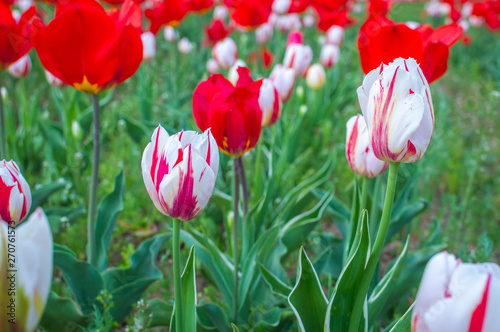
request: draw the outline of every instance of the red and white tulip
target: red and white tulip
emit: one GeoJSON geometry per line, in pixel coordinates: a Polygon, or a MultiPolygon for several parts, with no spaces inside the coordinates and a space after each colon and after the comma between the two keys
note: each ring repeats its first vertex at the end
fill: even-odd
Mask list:
{"type": "Polygon", "coordinates": [[[464,332],[496,332],[500,324],[500,316],[498,312],[500,305],[500,268],[497,264],[491,263],[476,264],[468,263],[463,263],[453,255],[446,252],[442,252],[432,257],[425,269],[417,295],[412,315],[412,332],[439,332],[443,331],[464,332]]]}
{"type": "Polygon", "coordinates": [[[155,36],[152,32],[148,31],[141,34],[141,38],[143,46],[143,60],[147,61],[153,59],[156,53],[156,40],[155,36]]]}
{"type": "Polygon", "coordinates": [[[7,69],[8,73],[14,77],[21,78],[27,76],[31,70],[32,66],[32,62],[30,56],[27,54],[17,60],[17,61],[10,65],[7,69]]]}
{"type": "Polygon", "coordinates": [[[201,213],[212,195],[219,166],[219,154],[217,144],[209,129],[202,134],[191,131],[184,131],[170,136],[160,124],[152,135],[151,141],[144,150],[141,164],[144,183],[149,194],[156,208],[163,214],[186,221],[193,219],[201,213]]]}
{"type": "Polygon", "coordinates": [[[340,46],[343,40],[344,36],[344,28],[340,26],[336,25],[333,25],[327,30],[326,35],[326,42],[330,44],[340,46]]]}
{"type": "Polygon", "coordinates": [[[320,57],[320,61],[326,68],[330,68],[335,66],[339,59],[340,55],[340,50],[338,46],[336,45],[328,44],[324,44],[321,50],[320,57]]]}
{"type": "Polygon", "coordinates": [[[292,43],[287,46],[285,54],[283,63],[287,68],[291,68],[295,69],[296,75],[299,76],[304,76],[311,62],[313,54],[310,46],[297,43],[292,43]]]}
{"type": "Polygon", "coordinates": [[[277,64],[273,69],[271,73],[269,78],[273,83],[278,92],[281,99],[284,102],[288,101],[293,91],[295,83],[295,70],[291,68],[287,68],[281,64],[277,64]]]}
{"type": "Polygon", "coordinates": [[[365,78],[361,87],[357,89],[359,102],[370,134],[370,138],[375,156],[384,161],[411,163],[420,159],[425,152],[430,142],[434,127],[434,113],[430,89],[424,74],[414,59],[408,59],[398,58],[388,65],[383,64],[378,68],[370,72],[365,78]]]}
{"type": "Polygon", "coordinates": [[[238,57],[238,53],[236,43],[229,36],[223,40],[216,43],[212,50],[212,56],[218,63],[222,68],[227,69],[231,67],[235,62],[238,57]]]}
{"type": "Polygon", "coordinates": [[[282,108],[282,104],[279,95],[278,90],[274,86],[271,80],[267,79],[263,79],[259,94],[259,105],[262,111],[262,126],[270,126],[277,122],[281,115],[282,108]]]}
{"type": "Polygon", "coordinates": [[[12,160],[8,162],[3,159],[0,163],[0,218],[2,222],[9,223],[13,226],[17,225],[25,218],[31,207],[31,193],[30,188],[20,171],[16,163],[12,160]]]}
{"type": "Polygon", "coordinates": [[[389,165],[389,163],[380,160],[374,155],[369,138],[369,133],[364,119],[361,114],[357,114],[349,119],[346,125],[347,129],[346,146],[346,155],[350,168],[357,174],[367,177],[374,177],[379,175],[385,171],[389,165]]]}
{"type": "Polygon", "coordinates": [[[307,69],[306,79],[306,83],[310,89],[319,89],[324,85],[326,78],[326,74],[324,69],[322,65],[320,64],[314,64],[307,69]]]}

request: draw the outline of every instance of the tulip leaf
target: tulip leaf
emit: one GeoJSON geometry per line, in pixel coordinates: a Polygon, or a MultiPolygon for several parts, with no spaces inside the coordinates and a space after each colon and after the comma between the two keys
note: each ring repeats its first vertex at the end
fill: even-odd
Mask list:
{"type": "Polygon", "coordinates": [[[426,200],[421,200],[420,202],[409,205],[404,208],[401,213],[391,219],[386,239],[387,243],[392,237],[394,235],[398,232],[405,226],[411,222],[415,217],[424,212],[427,208],[429,204],[426,200]]]}
{"type": "Polygon", "coordinates": [[[40,324],[44,331],[51,332],[69,331],[74,332],[83,332],[85,327],[92,323],[93,319],[92,315],[83,315],[72,300],[68,298],[59,297],[56,293],[50,292],[40,324]]]}
{"type": "Polygon", "coordinates": [[[67,183],[63,182],[57,182],[45,186],[39,189],[35,190],[32,191],[32,202],[30,210],[28,215],[29,215],[34,212],[36,208],[41,206],[49,197],[55,193],[64,189],[67,183]]]}
{"type": "Polygon", "coordinates": [[[332,234],[328,233],[321,234],[321,243],[324,244],[324,249],[318,256],[314,264],[316,270],[319,275],[326,273],[332,277],[337,278],[340,274],[342,270],[342,263],[344,252],[344,240],[337,238],[332,234]]]}
{"type": "Polygon", "coordinates": [[[324,294],[317,274],[303,247],[301,247],[298,263],[297,282],[290,294],[288,298],[289,303],[295,313],[301,332],[314,332],[323,330],[324,319],[327,308],[327,300],[324,294]]]}
{"type": "Polygon", "coordinates": [[[97,214],[95,234],[97,265],[98,270],[102,272],[106,268],[107,262],[107,250],[115,225],[118,213],[124,209],[123,201],[124,179],[123,171],[122,170],[115,179],[115,184],[113,192],[106,196],[99,205],[97,214]]]}
{"type": "Polygon", "coordinates": [[[395,322],[393,326],[391,323],[392,327],[389,331],[389,328],[384,331],[391,332],[411,332],[411,322],[412,312],[414,305],[415,304],[412,304],[402,317],[395,322]]]}
{"type": "Polygon", "coordinates": [[[146,137],[150,137],[151,134],[149,129],[140,121],[134,119],[130,117],[123,117],[122,120],[125,121],[126,127],[126,131],[132,139],[132,140],[138,144],[142,144],[142,143],[146,137]]]}
{"type": "Polygon", "coordinates": [[[239,329],[235,324],[231,323],[231,325],[233,332],[239,332],[239,329]]]}
{"type": "Polygon", "coordinates": [[[214,303],[208,303],[197,306],[198,326],[198,330],[211,331],[230,332],[231,328],[228,322],[228,319],[223,309],[218,305],[214,303]]]}
{"type": "MultiPolygon", "coordinates": [[[[193,244],[190,251],[188,259],[181,277],[182,291],[182,313],[183,331],[188,332],[196,331],[196,306],[197,302],[196,285],[195,256],[195,248],[193,244]]],[[[173,311],[172,322],[170,326],[171,331],[177,330],[175,326],[177,318],[175,315],[175,303],[173,311]]]]}
{"type": "Polygon", "coordinates": [[[403,268],[405,259],[408,252],[409,242],[409,237],[408,237],[401,253],[393,265],[380,281],[375,287],[372,292],[368,300],[368,304],[369,322],[373,322],[376,317],[381,313],[387,300],[390,296],[393,289],[392,286],[395,280],[397,279],[403,268]]]}
{"type": "Polygon", "coordinates": [[[89,314],[94,310],[94,306],[96,302],[96,298],[99,294],[103,287],[103,281],[98,271],[90,264],[84,261],[79,261],[76,257],[76,255],[67,248],[56,244],[54,244],[54,264],[61,272],[65,280],[72,291],[84,315],[85,314],[89,314]]]}
{"type": "Polygon", "coordinates": [[[280,295],[286,298],[289,296],[291,291],[292,291],[292,287],[291,287],[282,281],[264,266],[263,265],[259,263],[259,268],[264,279],[269,286],[273,293],[280,295]]]}
{"type": "Polygon", "coordinates": [[[163,299],[155,298],[148,301],[146,308],[143,312],[136,315],[141,319],[141,323],[143,328],[149,327],[150,328],[162,326],[168,326],[170,322],[173,311],[173,305],[164,301],[163,299]]]}
{"type": "Polygon", "coordinates": [[[336,332],[342,332],[348,330],[350,319],[357,293],[358,287],[360,285],[365,269],[368,258],[370,254],[370,237],[369,233],[367,213],[363,213],[361,220],[358,225],[358,227],[352,248],[351,253],[348,257],[347,262],[340,275],[329,301],[324,325],[325,331],[336,332]]]}

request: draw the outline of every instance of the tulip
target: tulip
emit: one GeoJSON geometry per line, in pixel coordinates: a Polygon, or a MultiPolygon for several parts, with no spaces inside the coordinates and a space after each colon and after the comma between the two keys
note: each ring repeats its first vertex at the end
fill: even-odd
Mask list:
{"type": "Polygon", "coordinates": [[[212,50],[212,56],[218,63],[222,68],[227,69],[231,67],[235,62],[238,56],[238,53],[236,44],[229,36],[223,40],[218,42],[217,42],[212,50]]]}
{"type": "Polygon", "coordinates": [[[228,14],[228,10],[225,6],[221,5],[219,5],[214,8],[213,17],[215,19],[224,20],[227,18],[228,14]]]}
{"type": "Polygon", "coordinates": [[[263,79],[260,89],[259,96],[259,105],[262,111],[262,126],[270,126],[274,124],[280,118],[282,109],[282,104],[277,90],[274,86],[271,80],[267,79],[263,79]]]}
{"type": "Polygon", "coordinates": [[[340,55],[340,50],[338,46],[329,44],[324,44],[321,50],[320,57],[320,61],[326,68],[330,68],[334,66],[335,66],[339,59],[340,55]]]}
{"type": "Polygon", "coordinates": [[[308,27],[312,27],[315,23],[315,18],[312,14],[308,14],[304,16],[302,20],[304,26],[310,28],[308,27]]]}
{"type": "Polygon", "coordinates": [[[34,39],[34,44],[41,62],[45,69],[62,81],[80,91],[95,94],[118,85],[133,75],[140,65],[143,55],[143,50],[140,31],[141,15],[141,8],[131,0],[126,0],[120,10],[106,12],[102,6],[95,2],[76,1],[71,3],[65,2],[58,2],[56,10],[56,17],[45,27],[40,27],[34,39]]]}
{"type": "Polygon", "coordinates": [[[187,3],[188,11],[193,13],[202,14],[208,11],[214,4],[214,0],[188,0],[187,3]]]}
{"type": "Polygon", "coordinates": [[[7,70],[9,74],[15,77],[19,78],[27,76],[31,70],[32,67],[32,63],[31,59],[28,54],[26,54],[20,58],[15,62],[9,66],[7,70]]]}
{"type": "Polygon", "coordinates": [[[160,124],[152,135],[151,141],[144,150],[141,163],[143,178],[148,193],[156,207],[162,214],[185,221],[191,220],[200,214],[208,202],[213,192],[219,164],[219,156],[215,140],[210,130],[206,130],[202,135],[192,131],[184,131],[170,136],[160,124]]]}
{"type": "Polygon", "coordinates": [[[183,54],[186,54],[191,52],[194,46],[193,45],[189,39],[185,37],[183,37],[178,43],[178,47],[179,51],[183,54]]]}
{"type": "Polygon", "coordinates": [[[141,38],[143,46],[143,59],[147,61],[153,59],[156,53],[156,42],[155,35],[151,32],[147,31],[149,32],[144,32],[141,36],[141,38]]]}
{"type": "Polygon", "coordinates": [[[153,8],[145,9],[145,16],[152,22],[149,29],[152,33],[156,34],[163,25],[169,25],[167,26],[177,27],[187,14],[188,11],[187,2],[183,0],[170,0],[166,1],[158,1],[154,2],[153,8]]]}
{"type": "Polygon", "coordinates": [[[266,43],[271,40],[273,33],[273,28],[270,24],[266,23],[265,23],[260,26],[260,27],[256,29],[255,33],[256,35],[256,39],[257,43],[262,44],[266,43]]]}
{"type": "Polygon", "coordinates": [[[241,67],[237,69],[239,76],[236,86],[219,74],[213,74],[206,80],[199,83],[194,92],[192,104],[194,119],[200,130],[204,131],[211,127],[211,131],[218,145],[220,150],[232,157],[237,158],[249,151],[257,144],[261,133],[262,119],[262,112],[258,103],[258,97],[259,91],[250,76],[250,71],[246,68],[241,67]]]}
{"type": "Polygon", "coordinates": [[[369,73],[365,78],[361,87],[357,89],[359,102],[370,133],[370,138],[376,158],[387,161],[411,163],[420,159],[425,152],[430,142],[434,127],[434,115],[431,95],[428,83],[420,68],[414,59],[406,59],[398,58],[387,66],[383,64],[369,73]]]}
{"type": "Polygon", "coordinates": [[[230,10],[230,17],[233,22],[238,26],[248,30],[254,29],[267,22],[272,11],[272,0],[257,0],[235,1],[225,0],[224,3],[230,10]]]}
{"type": "Polygon", "coordinates": [[[347,123],[346,154],[350,168],[356,173],[362,176],[369,177],[376,177],[385,171],[388,167],[389,163],[380,160],[374,155],[369,136],[369,132],[363,116],[359,114],[350,118],[347,123]]]}
{"type": "Polygon", "coordinates": [[[442,331],[465,332],[496,332],[500,324],[500,317],[497,312],[500,307],[500,268],[497,264],[491,263],[476,264],[468,263],[463,263],[453,255],[446,252],[442,252],[433,256],[426,266],[415,301],[415,305],[412,314],[412,332],[437,332],[442,331]]]}
{"type": "Polygon", "coordinates": [[[14,230],[4,223],[0,223],[0,266],[3,266],[0,270],[0,313],[3,318],[0,322],[0,330],[4,332],[26,331],[30,332],[35,331],[42,316],[50,292],[53,264],[53,240],[48,219],[41,208],[37,208],[25,223],[14,230]],[[13,299],[15,303],[15,317],[12,324],[9,320],[9,307],[13,299]],[[14,275],[16,287],[14,293],[10,284],[12,275],[14,275]],[[8,249],[10,244],[15,246],[15,253],[8,249]],[[11,255],[15,255],[15,260],[12,260],[11,255]]]}
{"type": "Polygon", "coordinates": [[[273,12],[281,15],[287,13],[292,1],[290,0],[274,0],[272,6],[272,8],[273,12]]]}
{"type": "Polygon", "coordinates": [[[55,87],[60,88],[64,86],[66,84],[49,72],[50,71],[45,70],[45,74],[47,82],[51,85],[55,87]]]}
{"type": "Polygon", "coordinates": [[[212,45],[220,41],[225,39],[232,31],[232,29],[225,26],[223,20],[218,19],[214,19],[211,25],[205,28],[206,35],[209,43],[212,45]]]}
{"type": "Polygon", "coordinates": [[[306,83],[310,89],[319,89],[323,86],[325,82],[326,76],[325,70],[321,64],[314,64],[307,70],[306,79],[306,83]]]}
{"type": "MultiPolygon", "coordinates": [[[[17,164],[13,161],[8,161],[2,160],[0,163],[0,216],[1,220],[14,226],[18,224],[25,218],[31,207],[31,192],[28,184],[22,175],[17,164]]],[[[1,221],[0,224],[4,224],[1,221]]]]}
{"type": "Polygon", "coordinates": [[[269,78],[273,83],[277,90],[279,94],[281,101],[284,102],[288,101],[292,94],[295,82],[295,70],[291,68],[287,68],[280,64],[277,64],[273,69],[271,73],[269,78]]]}
{"type": "Polygon", "coordinates": [[[209,59],[207,62],[206,67],[207,71],[211,74],[213,74],[217,72],[219,68],[219,66],[216,60],[214,59],[209,59]]]}
{"type": "Polygon", "coordinates": [[[335,24],[328,29],[326,33],[326,37],[327,43],[334,45],[340,46],[343,40],[344,36],[344,28],[335,24]]]}
{"type": "Polygon", "coordinates": [[[286,49],[283,63],[286,67],[295,69],[296,76],[304,76],[309,65],[312,59],[312,50],[310,46],[296,43],[291,43],[293,44],[288,45],[286,49]]]}
{"type": "Polygon", "coordinates": [[[173,42],[178,39],[178,34],[174,27],[170,26],[166,26],[164,29],[164,39],[168,42],[173,42]]]}
{"type": "Polygon", "coordinates": [[[237,59],[232,67],[228,70],[227,79],[234,85],[236,85],[239,78],[239,74],[238,69],[240,67],[248,68],[246,64],[243,60],[239,59],[237,59]]]}
{"type": "Polygon", "coordinates": [[[279,31],[283,32],[293,30],[300,30],[302,27],[302,23],[299,15],[294,13],[295,14],[290,14],[279,16],[276,21],[276,27],[279,31]]]}
{"type": "Polygon", "coordinates": [[[349,24],[354,23],[352,19],[348,17],[347,7],[340,2],[336,1],[318,1],[312,4],[312,5],[316,12],[319,20],[318,24],[318,28],[320,31],[327,32],[331,27],[336,25],[342,27],[344,27],[349,24]]]}

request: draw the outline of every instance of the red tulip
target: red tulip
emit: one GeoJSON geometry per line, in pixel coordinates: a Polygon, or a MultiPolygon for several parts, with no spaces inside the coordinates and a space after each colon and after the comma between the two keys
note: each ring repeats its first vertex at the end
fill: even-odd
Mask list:
{"type": "Polygon", "coordinates": [[[32,46],[31,40],[33,27],[31,22],[36,10],[34,6],[30,8],[22,14],[18,22],[15,19],[9,6],[2,2],[1,1],[0,6],[0,70],[4,70],[9,66],[28,53],[32,46]]]}
{"type": "Polygon", "coordinates": [[[223,21],[219,19],[214,19],[211,24],[211,25],[205,28],[206,35],[208,40],[205,44],[212,44],[212,45],[224,39],[229,36],[229,35],[232,31],[232,29],[228,27],[226,27],[223,21]]]}
{"type": "Polygon", "coordinates": [[[494,1],[488,0],[490,1],[484,1],[473,4],[471,15],[482,18],[488,27],[493,31],[500,30],[500,1],[494,1]]]}
{"type": "Polygon", "coordinates": [[[236,158],[251,150],[257,143],[261,133],[262,113],[258,102],[260,82],[255,82],[251,79],[250,72],[247,68],[240,67],[238,70],[239,78],[235,86],[220,74],[213,74],[206,80],[199,83],[194,92],[192,103],[194,119],[200,130],[204,131],[210,128],[220,150],[232,157],[236,158]]]}
{"type": "Polygon", "coordinates": [[[376,68],[382,63],[388,63],[399,57],[406,58],[413,58],[418,62],[428,82],[431,83],[440,77],[446,72],[449,53],[449,48],[461,37],[463,30],[458,24],[454,23],[442,26],[434,30],[430,25],[423,25],[414,30],[403,23],[396,23],[384,17],[374,17],[372,16],[362,25],[358,39],[358,46],[362,68],[365,74],[376,68]]]}
{"type": "Polygon", "coordinates": [[[230,18],[239,26],[248,29],[254,29],[258,27],[262,24],[267,22],[272,11],[272,1],[268,0],[225,0],[224,3],[231,11],[230,18]]]}
{"type": "Polygon", "coordinates": [[[214,4],[214,0],[185,0],[187,1],[187,5],[188,11],[196,13],[203,13],[211,9],[214,4]]]}
{"type": "Polygon", "coordinates": [[[162,25],[168,25],[173,27],[177,27],[187,14],[188,10],[187,3],[183,0],[165,0],[154,2],[153,8],[145,10],[146,17],[151,21],[150,31],[156,34],[162,25]]]}
{"type": "Polygon", "coordinates": [[[354,20],[348,17],[348,1],[344,0],[337,0],[328,2],[315,0],[312,5],[316,12],[319,18],[318,27],[321,31],[326,32],[331,26],[336,25],[343,27],[354,23],[354,20]]]}
{"type": "Polygon", "coordinates": [[[45,27],[39,27],[34,40],[34,44],[42,64],[52,75],[69,85],[80,91],[95,94],[118,85],[133,75],[138,68],[143,58],[143,49],[140,30],[141,12],[139,6],[131,0],[126,0],[124,4],[120,10],[111,10],[107,12],[97,2],[90,0],[61,2],[57,5],[55,18],[45,27]]]}

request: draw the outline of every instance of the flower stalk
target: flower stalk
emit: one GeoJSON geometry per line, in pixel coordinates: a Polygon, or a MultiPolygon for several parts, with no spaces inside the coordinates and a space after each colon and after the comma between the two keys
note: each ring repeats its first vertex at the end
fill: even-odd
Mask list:
{"type": "Polygon", "coordinates": [[[99,176],[100,154],[100,114],[99,95],[97,94],[92,95],[93,109],[93,160],[89,199],[88,218],[87,225],[88,247],[88,260],[93,266],[97,266],[97,261],[95,239],[96,207],[97,209],[97,189],[99,176]]]}
{"type": "Polygon", "coordinates": [[[183,332],[183,315],[182,311],[183,307],[182,302],[182,294],[181,275],[180,252],[180,226],[181,220],[174,217],[173,234],[173,262],[174,284],[175,311],[175,328],[176,332],[183,332]]]}

